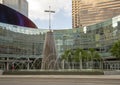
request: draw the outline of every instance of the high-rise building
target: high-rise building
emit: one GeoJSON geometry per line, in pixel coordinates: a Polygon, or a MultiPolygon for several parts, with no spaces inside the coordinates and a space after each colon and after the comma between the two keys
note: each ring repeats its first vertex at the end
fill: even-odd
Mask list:
{"type": "Polygon", "coordinates": [[[86,3],[85,3],[81,0],[72,0],[72,24],[73,28],[78,28],[82,26],[86,26],[98,23],[106,20],[115,16],[119,15],[120,13],[120,0],[106,0],[105,2],[105,0],[102,2],[97,2],[96,4],[86,3]]]}
{"type": "Polygon", "coordinates": [[[14,10],[11,8],[2,4],[0,4],[0,22],[8,24],[20,26],[33,28],[37,28],[37,27],[30,19],[19,12],[14,10]]]}
{"type": "Polygon", "coordinates": [[[5,5],[21,13],[26,16],[28,16],[28,2],[25,0],[0,0],[0,3],[5,5]]]}

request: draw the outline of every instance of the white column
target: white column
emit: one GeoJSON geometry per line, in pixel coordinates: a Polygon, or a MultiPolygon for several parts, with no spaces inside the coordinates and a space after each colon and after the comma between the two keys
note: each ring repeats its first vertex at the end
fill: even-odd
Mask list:
{"type": "Polygon", "coordinates": [[[7,60],[6,65],[6,69],[8,72],[9,68],[9,62],[8,64],[9,58],[5,59],[7,60]]]}
{"type": "Polygon", "coordinates": [[[62,60],[62,68],[64,71],[64,60],[62,60]]]}
{"type": "Polygon", "coordinates": [[[27,70],[29,70],[29,61],[30,61],[28,57],[27,64],[27,70]]]}

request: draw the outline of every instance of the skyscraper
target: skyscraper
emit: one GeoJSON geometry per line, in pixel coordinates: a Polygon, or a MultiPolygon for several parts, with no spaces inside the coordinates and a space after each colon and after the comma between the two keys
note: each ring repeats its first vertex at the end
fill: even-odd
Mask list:
{"type": "Polygon", "coordinates": [[[95,5],[90,3],[85,3],[81,0],[72,0],[72,27],[74,28],[78,28],[82,26],[86,26],[94,24],[107,20],[107,19],[111,18],[120,14],[120,0],[105,0],[102,2],[97,2],[95,5]]]}
{"type": "Polygon", "coordinates": [[[0,0],[0,3],[5,5],[21,13],[26,16],[28,16],[28,2],[25,0],[0,0]]]}

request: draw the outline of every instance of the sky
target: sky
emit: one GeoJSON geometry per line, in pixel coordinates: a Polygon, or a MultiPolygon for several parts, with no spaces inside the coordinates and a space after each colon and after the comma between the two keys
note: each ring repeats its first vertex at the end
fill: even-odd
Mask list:
{"type": "MultiPolygon", "coordinates": [[[[27,0],[29,4],[29,18],[39,27],[37,28],[44,29],[48,29],[49,27],[49,14],[43,11],[50,9],[49,8],[49,6],[51,6],[51,10],[56,11],[54,12],[56,13],[52,14],[51,27],[53,29],[68,29],[72,28],[72,0],[27,0]]],[[[97,2],[107,1],[109,0],[80,0],[85,4],[93,4],[94,7],[97,2]]]]}
{"type": "Polygon", "coordinates": [[[72,8],[71,3],[72,5],[72,0],[27,0],[29,4],[29,18],[39,27],[37,28],[44,29],[48,29],[49,27],[48,28],[49,24],[49,14],[43,11],[50,9],[49,8],[49,6],[51,6],[51,10],[55,11],[55,13],[52,13],[51,20],[51,28],[54,29],[68,29],[72,28],[72,8]]]}

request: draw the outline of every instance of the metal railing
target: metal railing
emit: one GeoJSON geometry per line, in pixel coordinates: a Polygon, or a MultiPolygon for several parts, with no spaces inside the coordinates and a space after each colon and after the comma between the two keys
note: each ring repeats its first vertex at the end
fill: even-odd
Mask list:
{"type": "MultiPolygon", "coordinates": [[[[48,68],[47,70],[64,70],[62,71],[67,70],[74,70],[72,71],[77,70],[79,71],[83,70],[87,70],[85,71],[90,70],[96,70],[109,71],[113,71],[120,70],[120,61],[106,61],[102,62],[104,61],[100,62],[101,61],[97,62],[92,62],[94,61],[90,62],[92,61],[88,62],[81,62],[83,63],[77,62],[57,62],[55,61],[54,65],[50,63],[49,64],[47,68],[48,68]],[[53,66],[52,69],[51,68],[51,66],[53,66]]],[[[46,69],[41,69],[42,62],[38,62],[40,61],[35,59],[35,62],[34,60],[30,62],[27,61],[27,60],[24,62],[20,62],[18,59],[17,63],[15,60],[14,63],[10,62],[9,65],[10,69],[8,70],[13,70],[12,67],[13,63],[14,65],[14,70],[44,70],[46,69]]],[[[5,65],[4,68],[6,68],[5,65]]]]}

